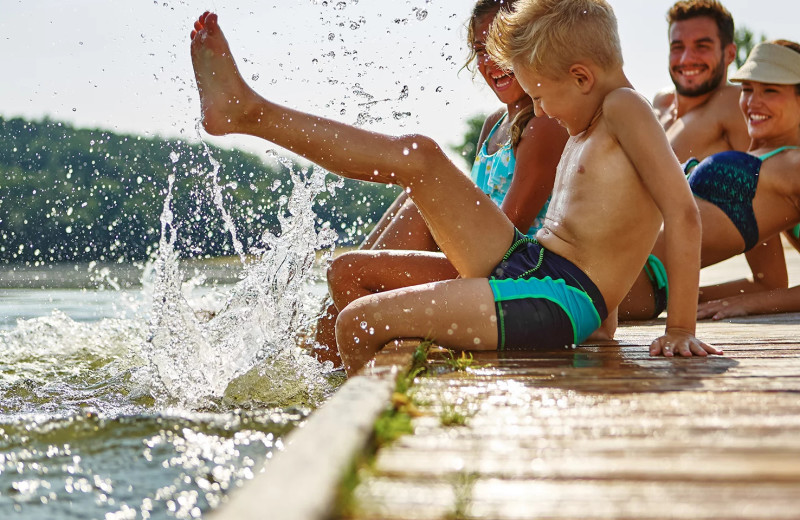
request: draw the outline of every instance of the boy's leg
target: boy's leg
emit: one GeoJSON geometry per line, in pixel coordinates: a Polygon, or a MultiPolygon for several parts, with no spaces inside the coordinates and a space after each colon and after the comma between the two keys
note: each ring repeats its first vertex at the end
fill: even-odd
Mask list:
{"type": "Polygon", "coordinates": [[[513,226],[501,210],[464,175],[431,140],[422,136],[390,137],[286,108],[267,101],[247,86],[237,69],[224,36],[216,21],[216,15],[212,14],[200,18],[191,45],[193,63],[200,93],[204,127],[213,134],[242,133],[263,138],[290,150],[339,175],[362,180],[398,184],[406,190],[427,222],[438,245],[463,277],[484,277],[493,269],[505,253],[513,238],[513,226]]]}
{"type": "Polygon", "coordinates": [[[415,338],[432,340],[445,347],[475,350],[493,350],[497,348],[497,321],[493,293],[486,279],[475,278],[452,280],[417,286],[371,295],[357,300],[342,310],[336,324],[336,332],[340,353],[348,375],[352,375],[366,364],[386,343],[398,338],[415,338]]]}
{"type": "Polygon", "coordinates": [[[458,274],[443,254],[402,251],[356,251],[338,256],[328,269],[328,280],[329,292],[335,304],[330,306],[318,321],[315,340],[318,345],[313,351],[320,363],[330,359],[338,367],[341,363],[335,336],[334,327],[339,311],[357,299],[369,295],[410,286],[456,278],[458,274]]]}

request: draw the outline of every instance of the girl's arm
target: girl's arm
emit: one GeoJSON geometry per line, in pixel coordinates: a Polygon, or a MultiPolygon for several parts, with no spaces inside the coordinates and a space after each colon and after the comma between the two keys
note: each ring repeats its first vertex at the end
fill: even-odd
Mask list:
{"type": "Polygon", "coordinates": [[[515,169],[509,189],[500,207],[519,231],[526,233],[552,193],[556,170],[564,147],[569,137],[567,131],[551,118],[538,118],[534,117],[528,124],[515,151],[515,169]]]}

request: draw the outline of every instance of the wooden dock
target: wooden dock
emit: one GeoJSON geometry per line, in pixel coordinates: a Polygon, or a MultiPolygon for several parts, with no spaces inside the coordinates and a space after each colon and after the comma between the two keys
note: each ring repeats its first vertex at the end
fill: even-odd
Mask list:
{"type": "MultiPolygon", "coordinates": [[[[800,313],[698,323],[698,337],[723,348],[725,355],[705,358],[649,357],[648,344],[664,330],[664,319],[620,327],[616,343],[527,353],[475,353],[475,364],[465,371],[455,371],[437,354],[429,355],[430,375],[417,378],[410,394],[423,415],[413,419],[413,433],[378,449],[371,464],[362,465],[349,509],[343,514],[333,507],[339,480],[369,444],[369,424],[388,404],[396,375],[408,364],[411,347],[380,352],[372,372],[349,380],[334,398],[313,415],[299,435],[289,437],[287,449],[267,465],[266,470],[214,516],[220,518],[353,519],[363,520],[492,519],[800,519],[800,313]],[[311,474],[334,474],[326,483],[303,484],[311,474]],[[271,496],[289,505],[278,512],[271,496]]],[[[710,276],[732,278],[730,264],[710,276]]],[[[790,264],[790,274],[800,274],[800,265],[790,264]]]]}
{"type": "Polygon", "coordinates": [[[378,451],[374,464],[355,491],[356,506],[351,517],[361,519],[675,519],[779,519],[800,518],[800,314],[774,317],[699,324],[699,335],[725,350],[725,356],[705,358],[650,358],[646,346],[663,328],[663,323],[622,328],[617,344],[531,353],[476,355],[476,366],[464,372],[443,371],[442,375],[418,378],[413,395],[425,415],[414,420],[415,432],[378,451]],[[445,426],[454,411],[467,418],[464,426],[445,426]]]}

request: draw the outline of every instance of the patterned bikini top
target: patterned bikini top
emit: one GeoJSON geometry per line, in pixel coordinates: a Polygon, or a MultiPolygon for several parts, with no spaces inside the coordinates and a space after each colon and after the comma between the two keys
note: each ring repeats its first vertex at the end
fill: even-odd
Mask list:
{"type": "Polygon", "coordinates": [[[752,202],[755,195],[761,166],[769,158],[788,149],[796,149],[796,146],[784,146],[760,156],[754,156],[740,151],[728,151],[715,154],[701,161],[692,158],[684,164],[684,171],[688,176],[688,181],[694,195],[717,206],[728,216],[745,241],[745,251],[751,249],[758,243],[759,233],[752,202]]]}

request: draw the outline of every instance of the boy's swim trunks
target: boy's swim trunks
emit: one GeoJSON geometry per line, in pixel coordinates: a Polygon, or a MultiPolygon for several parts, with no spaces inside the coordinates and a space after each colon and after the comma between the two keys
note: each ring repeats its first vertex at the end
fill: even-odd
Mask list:
{"type": "Polygon", "coordinates": [[[498,321],[498,350],[523,350],[558,347],[581,343],[598,328],[608,314],[603,297],[593,282],[574,264],[562,257],[542,247],[538,242],[515,231],[515,239],[507,254],[490,275],[489,280],[494,296],[498,321]]]}

